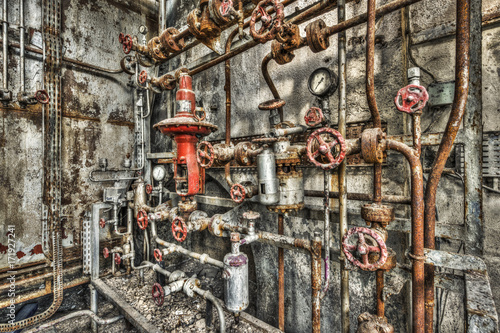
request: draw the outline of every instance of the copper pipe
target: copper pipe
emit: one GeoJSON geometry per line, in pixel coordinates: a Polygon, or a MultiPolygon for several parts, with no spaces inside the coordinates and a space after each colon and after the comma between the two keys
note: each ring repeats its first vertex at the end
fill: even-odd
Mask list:
{"type": "MultiPolygon", "coordinates": [[[[280,95],[275,86],[270,75],[268,70],[268,66],[269,62],[273,59],[272,54],[270,51],[264,58],[262,62],[261,67],[262,74],[268,86],[272,93],[274,99],[281,99],[280,95]]],[[[283,122],[284,118],[283,117],[283,107],[280,107],[278,110],[280,118],[280,122],[283,122]]]]}
{"type": "MultiPolygon", "coordinates": [[[[457,7],[456,52],[456,61],[455,68],[456,72],[455,83],[455,95],[451,113],[444,133],[427,183],[425,195],[425,247],[431,249],[435,249],[435,227],[436,217],[435,213],[436,205],[436,193],[439,181],[452,148],[464,114],[468,95],[469,85],[469,73],[470,61],[469,57],[470,33],[470,15],[469,0],[457,0],[456,9],[457,7]]],[[[434,267],[429,265],[426,268],[426,288],[425,292],[426,312],[426,332],[433,332],[434,290],[434,267]]]]}
{"type": "Polygon", "coordinates": [[[321,302],[320,298],[321,284],[321,252],[322,248],[321,239],[319,233],[315,233],[314,241],[313,239],[312,243],[311,256],[312,265],[311,269],[312,299],[312,333],[321,333],[321,302]]]}
{"type": "MultiPolygon", "coordinates": [[[[284,277],[284,252],[283,248],[278,248],[278,285],[279,293],[278,297],[279,325],[279,329],[284,332],[285,326],[285,305],[284,288],[285,284],[284,277]]],[[[284,219],[282,214],[278,214],[278,234],[283,236],[284,232],[284,219]]]]}
{"type": "Polygon", "coordinates": [[[383,318],[385,315],[385,303],[383,298],[384,282],[384,271],[382,270],[377,270],[376,273],[376,285],[377,307],[377,316],[383,318]]]}

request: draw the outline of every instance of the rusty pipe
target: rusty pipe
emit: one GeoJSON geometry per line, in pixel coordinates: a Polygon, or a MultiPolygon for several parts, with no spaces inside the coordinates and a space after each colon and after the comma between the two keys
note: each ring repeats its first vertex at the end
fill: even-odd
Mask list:
{"type": "Polygon", "coordinates": [[[384,271],[382,270],[377,270],[376,273],[376,285],[377,307],[377,316],[382,318],[385,317],[385,305],[383,293],[384,287],[384,271]]]}
{"type": "MultiPolygon", "coordinates": [[[[470,36],[470,0],[457,0],[456,5],[457,10],[456,14],[457,20],[456,36],[455,93],[452,109],[430,174],[427,183],[425,195],[425,247],[431,249],[435,249],[436,195],[438,184],[458,131],[464,114],[468,96],[469,82],[469,74],[470,60],[469,56],[470,36]]],[[[425,290],[426,314],[426,332],[433,332],[434,290],[434,267],[429,264],[426,268],[426,286],[425,290]]]]}
{"type": "MultiPolygon", "coordinates": [[[[273,82],[271,77],[270,76],[268,69],[269,62],[273,59],[272,54],[271,52],[264,57],[262,62],[261,64],[261,68],[262,74],[272,94],[274,99],[281,99],[280,95],[273,82]]],[[[280,122],[283,122],[284,119],[283,114],[283,107],[279,107],[278,110],[280,118],[280,122]]]]}
{"type": "MultiPolygon", "coordinates": [[[[284,277],[284,248],[278,248],[278,309],[279,315],[278,314],[279,329],[283,332],[285,329],[285,305],[284,288],[285,284],[284,277]]],[[[283,236],[284,232],[284,218],[282,214],[278,214],[278,234],[283,236]]]]}
{"type": "Polygon", "coordinates": [[[321,300],[320,296],[321,292],[321,253],[322,247],[321,238],[319,233],[315,232],[314,239],[312,242],[311,255],[311,277],[312,299],[312,333],[321,333],[321,300]]]}

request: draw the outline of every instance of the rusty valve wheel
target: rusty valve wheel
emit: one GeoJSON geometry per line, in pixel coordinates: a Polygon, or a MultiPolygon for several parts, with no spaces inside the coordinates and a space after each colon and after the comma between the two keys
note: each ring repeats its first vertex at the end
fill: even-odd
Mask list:
{"type": "Polygon", "coordinates": [[[109,253],[110,253],[108,248],[106,246],[103,250],[103,256],[104,258],[108,258],[109,257],[109,253]]]}
{"type": "Polygon", "coordinates": [[[233,2],[230,0],[223,0],[221,3],[219,10],[220,13],[222,17],[230,17],[233,12],[235,11],[233,6],[233,2]]]}
{"type": "Polygon", "coordinates": [[[186,225],[184,221],[181,217],[177,216],[172,222],[172,230],[173,236],[178,242],[182,242],[186,239],[187,233],[187,229],[186,225]]]}
{"type": "Polygon", "coordinates": [[[142,70],[144,71],[141,71],[138,78],[138,82],[141,84],[142,84],[146,83],[148,76],[147,72],[145,71],[147,70],[142,70]]]}
{"type": "Polygon", "coordinates": [[[394,100],[396,107],[399,111],[411,114],[423,109],[425,106],[429,98],[429,96],[425,87],[418,85],[409,85],[399,90],[397,95],[394,100]],[[401,98],[401,103],[399,102],[401,98]]]}
{"type": "Polygon", "coordinates": [[[154,250],[154,255],[155,259],[157,262],[161,262],[162,260],[162,254],[161,250],[157,249],[154,250]]]}
{"type": "Polygon", "coordinates": [[[102,218],[99,220],[99,224],[101,228],[104,228],[106,226],[106,222],[104,218],[102,218]]]}
{"type": "Polygon", "coordinates": [[[246,196],[246,192],[244,187],[240,184],[235,184],[231,187],[231,191],[230,193],[231,197],[234,202],[239,203],[243,202],[246,196]]]}
{"type": "Polygon", "coordinates": [[[325,121],[324,116],[321,109],[316,107],[312,107],[305,113],[307,114],[303,117],[305,121],[308,126],[313,127],[318,125],[325,121]]]}
{"type": "Polygon", "coordinates": [[[346,151],[346,147],[344,139],[340,133],[333,129],[325,127],[326,128],[321,128],[312,133],[308,139],[306,149],[309,160],[315,165],[325,170],[331,169],[337,167],[342,162],[345,157],[346,151]],[[333,138],[333,141],[328,142],[321,136],[327,134],[333,138]],[[321,156],[325,156],[329,163],[322,163],[321,156]],[[312,150],[316,148],[316,151],[312,150]]]}
{"type": "Polygon", "coordinates": [[[121,263],[121,256],[117,253],[115,253],[114,258],[115,263],[116,265],[120,265],[121,263]]]}
{"type": "Polygon", "coordinates": [[[213,146],[208,142],[207,141],[203,141],[199,143],[197,150],[197,161],[200,165],[200,166],[204,168],[208,168],[212,166],[213,164],[215,155],[213,146]]]}
{"type": "Polygon", "coordinates": [[[354,227],[347,232],[343,238],[342,245],[343,251],[349,261],[354,265],[363,270],[374,271],[386,263],[388,253],[387,248],[385,243],[381,236],[376,231],[363,227],[354,227]],[[369,261],[368,255],[372,252],[380,253],[378,261],[372,264],[369,261]],[[365,235],[371,236],[378,246],[371,246],[366,243],[365,235]],[[349,240],[353,234],[358,235],[358,241],[356,245],[349,244],[349,240]],[[356,250],[361,257],[362,262],[355,258],[353,254],[351,254],[356,250]]]}
{"type": "Polygon", "coordinates": [[[270,40],[274,39],[281,30],[284,17],[284,7],[282,3],[278,0],[263,0],[258,3],[253,12],[250,22],[250,32],[254,40],[261,43],[265,43],[270,40]],[[269,5],[273,5],[276,14],[273,19],[264,8],[269,5]],[[261,18],[262,27],[257,31],[255,26],[257,18],[260,12],[261,18]]]}
{"type": "Polygon", "coordinates": [[[164,290],[162,286],[158,283],[154,283],[152,289],[152,296],[154,301],[157,306],[159,306],[163,305],[164,301],[164,290]]]}
{"type": "Polygon", "coordinates": [[[147,194],[151,194],[153,191],[153,186],[151,184],[147,184],[145,188],[145,190],[147,194]]]}
{"type": "Polygon", "coordinates": [[[125,35],[122,33],[120,33],[119,37],[119,41],[122,45],[123,50],[125,54],[129,54],[131,52],[133,44],[133,40],[131,36],[129,34],[125,35]]]}
{"type": "Polygon", "coordinates": [[[137,216],[137,221],[138,225],[141,230],[145,230],[147,228],[148,224],[148,217],[146,211],[141,209],[138,213],[137,216]]]}
{"type": "Polygon", "coordinates": [[[48,104],[50,100],[49,96],[46,90],[37,90],[35,93],[35,98],[39,103],[44,104],[48,104]]]}
{"type": "Polygon", "coordinates": [[[265,110],[263,111],[270,110],[274,110],[284,106],[286,103],[284,100],[280,99],[272,99],[274,100],[269,100],[258,105],[259,110],[265,110]]]}

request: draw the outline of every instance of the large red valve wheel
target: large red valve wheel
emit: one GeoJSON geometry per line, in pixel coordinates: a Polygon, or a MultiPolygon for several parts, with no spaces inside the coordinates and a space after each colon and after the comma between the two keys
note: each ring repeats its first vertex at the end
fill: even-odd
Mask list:
{"type": "Polygon", "coordinates": [[[234,12],[234,9],[232,0],[223,0],[221,3],[219,10],[220,13],[222,17],[230,17],[232,12],[234,12]]]}
{"type": "Polygon", "coordinates": [[[106,222],[104,218],[102,218],[99,220],[99,224],[101,228],[105,228],[106,224],[106,222]]]}
{"type": "Polygon", "coordinates": [[[305,113],[307,114],[303,117],[305,121],[308,126],[313,127],[318,125],[324,122],[324,117],[323,113],[321,109],[316,107],[312,107],[305,113]]]}
{"type": "Polygon", "coordinates": [[[197,161],[200,166],[204,168],[208,168],[212,166],[213,164],[215,155],[213,147],[210,143],[206,141],[203,141],[199,143],[197,150],[197,161]]]}
{"type": "Polygon", "coordinates": [[[117,253],[115,253],[114,258],[115,263],[116,265],[120,265],[121,263],[121,256],[117,253]]]}
{"type": "Polygon", "coordinates": [[[50,100],[49,96],[46,90],[37,90],[35,93],[35,98],[39,103],[44,104],[48,104],[50,100]]]}
{"type": "Polygon", "coordinates": [[[244,187],[240,184],[234,184],[231,188],[230,194],[233,201],[237,203],[239,203],[243,202],[246,196],[246,192],[244,187]]]}
{"type": "Polygon", "coordinates": [[[151,194],[153,191],[153,186],[151,184],[147,184],[145,188],[145,190],[147,194],[151,194]]]}
{"type": "Polygon", "coordinates": [[[162,260],[162,253],[160,249],[155,249],[154,251],[154,255],[155,259],[157,262],[161,262],[162,260]]]}
{"type": "Polygon", "coordinates": [[[181,217],[177,216],[172,222],[172,230],[173,236],[178,242],[182,242],[186,239],[187,235],[187,227],[184,221],[181,217]]]}
{"type": "Polygon", "coordinates": [[[158,283],[154,283],[152,289],[152,296],[154,301],[157,306],[159,306],[163,305],[164,301],[164,290],[162,286],[158,283]]]}
{"type": "Polygon", "coordinates": [[[120,33],[119,36],[119,41],[122,45],[123,50],[125,54],[129,54],[131,52],[133,44],[133,40],[131,36],[129,34],[125,35],[122,33],[120,33]]]}
{"type": "Polygon", "coordinates": [[[250,22],[250,32],[254,40],[261,43],[265,43],[270,40],[274,39],[281,30],[284,17],[284,7],[282,3],[278,0],[263,0],[258,3],[253,12],[250,22]],[[269,15],[265,9],[267,5],[272,5],[275,10],[275,14],[274,18],[269,15]],[[257,31],[255,26],[259,13],[261,15],[261,19],[262,27],[257,31]]]}
{"type": "Polygon", "coordinates": [[[346,147],[344,139],[340,133],[333,129],[325,127],[326,128],[321,128],[312,133],[308,139],[306,149],[309,160],[315,165],[325,170],[336,168],[341,163],[345,157],[346,151],[346,147]],[[323,163],[322,159],[323,155],[327,159],[328,163],[323,163]],[[331,141],[325,140],[324,135],[331,138],[331,141]]]}
{"type": "Polygon", "coordinates": [[[425,106],[429,98],[429,96],[425,87],[418,85],[409,85],[399,90],[397,95],[394,100],[396,107],[399,111],[411,114],[423,109],[425,106]]]}
{"type": "Polygon", "coordinates": [[[148,216],[146,212],[147,211],[140,209],[137,215],[137,221],[138,225],[141,230],[145,230],[147,228],[148,224],[148,216]]]}
{"type": "Polygon", "coordinates": [[[141,71],[138,78],[138,82],[141,84],[142,84],[146,83],[148,76],[147,72],[148,71],[145,70],[141,71]]]}
{"type": "Polygon", "coordinates": [[[103,250],[103,256],[104,258],[108,258],[109,256],[110,251],[109,250],[106,246],[103,250]]]}
{"type": "Polygon", "coordinates": [[[384,265],[387,259],[388,253],[386,245],[381,236],[374,230],[363,227],[354,227],[347,232],[343,238],[342,244],[343,251],[347,258],[353,265],[358,267],[363,270],[374,271],[384,265]],[[369,253],[374,252],[380,253],[378,261],[372,264],[369,261],[369,253]],[[373,246],[366,244],[365,235],[369,235],[377,244],[377,246],[373,246]],[[356,245],[350,244],[349,241],[354,234],[358,235],[358,240],[356,245]],[[361,262],[352,253],[356,251],[361,257],[361,262]]]}

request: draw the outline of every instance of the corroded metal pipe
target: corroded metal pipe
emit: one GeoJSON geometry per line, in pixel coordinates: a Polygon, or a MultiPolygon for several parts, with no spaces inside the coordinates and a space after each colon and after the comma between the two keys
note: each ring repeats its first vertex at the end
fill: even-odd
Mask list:
{"type": "Polygon", "coordinates": [[[321,251],[322,247],[321,240],[319,233],[315,233],[314,240],[312,241],[311,258],[311,277],[312,299],[312,333],[321,333],[321,300],[320,296],[321,290],[321,251]]]}
{"type": "MultiPolygon", "coordinates": [[[[283,332],[285,329],[285,300],[284,291],[285,287],[284,274],[284,252],[283,248],[278,248],[278,309],[279,315],[278,314],[279,329],[283,332]]],[[[278,214],[278,234],[283,236],[284,232],[284,218],[282,214],[278,214]]]]}
{"type": "MultiPolygon", "coordinates": [[[[271,77],[270,76],[268,69],[269,62],[273,59],[272,54],[270,51],[263,59],[261,64],[261,68],[262,74],[272,94],[274,99],[281,99],[280,95],[273,82],[271,77]]],[[[284,118],[283,117],[283,108],[282,106],[278,108],[278,110],[280,118],[280,122],[283,122],[284,118]]]]}

